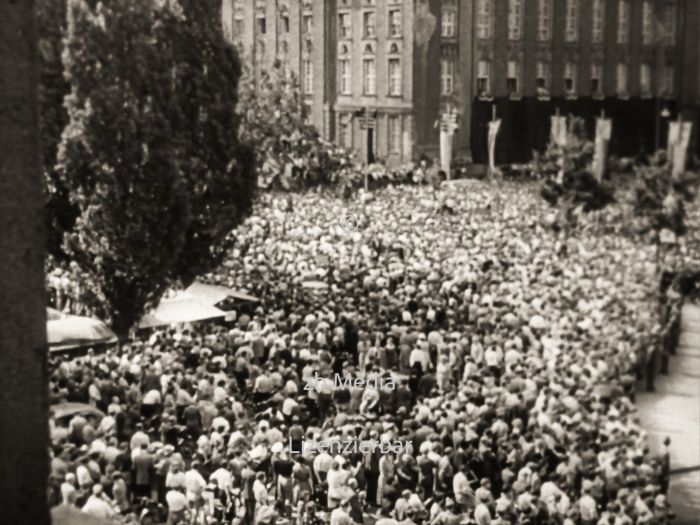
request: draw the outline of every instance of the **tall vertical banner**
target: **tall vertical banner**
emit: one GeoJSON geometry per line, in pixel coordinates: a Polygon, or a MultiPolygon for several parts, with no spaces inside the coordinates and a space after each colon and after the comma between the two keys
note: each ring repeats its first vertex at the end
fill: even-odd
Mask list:
{"type": "Polygon", "coordinates": [[[564,116],[551,116],[551,141],[555,144],[559,146],[565,146],[567,142],[567,118],[564,116]]]}
{"type": "Polygon", "coordinates": [[[672,172],[674,176],[680,176],[685,170],[687,151],[689,144],[692,131],[692,122],[685,122],[679,125],[679,137],[674,149],[672,163],[672,172]]]}
{"type": "Polygon", "coordinates": [[[452,156],[453,138],[453,134],[446,126],[442,126],[440,132],[440,156],[441,168],[445,173],[449,181],[450,178],[450,172],[452,156]]]}
{"type": "Polygon", "coordinates": [[[668,138],[667,147],[667,157],[669,162],[673,164],[673,159],[675,152],[677,143],[679,142],[681,133],[681,123],[678,121],[669,122],[668,138]]]}
{"type": "Polygon", "coordinates": [[[593,173],[598,181],[602,180],[605,173],[605,169],[607,160],[607,154],[609,141],[611,137],[612,123],[610,119],[600,118],[596,118],[596,130],[595,145],[593,163],[593,173]]]}
{"type": "Polygon", "coordinates": [[[489,167],[489,173],[492,177],[496,170],[495,159],[495,148],[497,137],[502,120],[498,119],[493,121],[489,122],[488,135],[488,145],[489,167]]]}

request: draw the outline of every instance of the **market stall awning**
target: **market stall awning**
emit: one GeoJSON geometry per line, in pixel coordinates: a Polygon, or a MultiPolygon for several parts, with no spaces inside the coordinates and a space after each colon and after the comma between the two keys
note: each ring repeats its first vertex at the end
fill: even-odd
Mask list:
{"type": "Polygon", "coordinates": [[[174,297],[162,300],[156,309],[144,316],[139,324],[139,328],[150,328],[174,324],[192,322],[225,317],[226,313],[212,305],[207,303],[196,297],[184,292],[182,292],[174,297]]]}
{"type": "Polygon", "coordinates": [[[258,298],[224,286],[207,284],[198,282],[195,282],[187,288],[184,293],[196,298],[202,302],[213,306],[222,301],[230,298],[242,302],[259,302],[258,298]]]}
{"type": "Polygon", "coordinates": [[[51,405],[50,410],[54,418],[58,420],[70,417],[76,415],[104,417],[105,413],[93,406],[85,403],[71,402],[67,402],[51,405]]]}
{"type": "Polygon", "coordinates": [[[49,348],[52,352],[91,346],[110,344],[115,344],[119,339],[105,323],[96,319],[65,314],[56,310],[48,308],[47,313],[47,336],[49,348]]]}

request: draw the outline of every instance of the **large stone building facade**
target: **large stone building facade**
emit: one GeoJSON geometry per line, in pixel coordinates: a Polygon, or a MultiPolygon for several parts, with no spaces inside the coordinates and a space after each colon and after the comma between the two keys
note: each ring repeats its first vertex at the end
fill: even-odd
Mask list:
{"type": "Polygon", "coordinates": [[[267,67],[278,57],[297,74],[314,123],[324,137],[357,150],[365,161],[380,159],[391,165],[438,154],[441,118],[453,109],[459,116],[453,149],[455,156],[471,156],[477,162],[485,161],[487,124],[495,113],[503,122],[496,160],[503,163],[528,160],[533,149],[543,149],[548,139],[549,117],[557,111],[584,117],[592,128],[595,117],[604,112],[614,120],[612,152],[629,155],[652,151],[663,142],[666,126],[680,112],[698,124],[698,105],[700,101],[700,0],[224,0],[224,23],[256,69],[267,67]]]}

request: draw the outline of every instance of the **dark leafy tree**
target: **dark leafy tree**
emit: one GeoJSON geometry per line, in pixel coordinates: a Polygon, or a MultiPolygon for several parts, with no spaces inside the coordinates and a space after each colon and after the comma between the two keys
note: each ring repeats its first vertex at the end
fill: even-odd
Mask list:
{"type": "Polygon", "coordinates": [[[179,166],[186,183],[190,221],[185,234],[185,244],[175,264],[173,277],[188,285],[198,276],[217,267],[235,240],[229,233],[250,213],[256,185],[253,148],[238,141],[239,116],[235,112],[241,68],[236,49],[223,38],[220,0],[178,0],[177,25],[173,26],[172,43],[175,105],[172,115],[172,127],[179,166]]]}
{"type": "Polygon", "coordinates": [[[93,10],[84,0],[71,0],[68,9],[68,25],[64,56],[66,77],[72,88],[65,101],[69,119],[59,150],[58,172],[80,214],[72,231],[66,235],[66,251],[89,277],[84,284],[88,292],[101,299],[104,317],[109,318],[116,332],[124,336],[140,318],[148,305],[156,302],[166,288],[176,260],[185,243],[184,234],[189,223],[186,187],[173,151],[172,128],[169,115],[177,101],[172,80],[172,52],[166,32],[172,23],[170,11],[145,0],[118,0],[97,4],[93,10]]]}
{"type": "Polygon", "coordinates": [[[651,234],[658,248],[662,230],[668,230],[679,237],[685,235],[687,231],[686,218],[686,204],[693,202],[696,193],[695,188],[698,182],[698,175],[691,172],[685,172],[675,177],[672,173],[672,166],[667,160],[664,152],[658,152],[650,161],[649,165],[637,166],[636,173],[633,200],[633,212],[636,219],[636,232],[645,235],[651,234]]]}
{"type": "Polygon", "coordinates": [[[259,154],[256,165],[258,184],[261,188],[292,190],[323,184],[344,183],[343,177],[352,173],[348,168],[353,162],[351,154],[343,148],[322,140],[316,128],[308,121],[308,110],[305,105],[299,84],[295,76],[286,70],[283,64],[277,61],[271,69],[261,71],[257,76],[246,70],[241,82],[238,108],[242,118],[240,132],[241,140],[255,145],[259,154]]]}
{"type": "Polygon", "coordinates": [[[220,3],[214,0],[117,0],[107,3],[70,0],[68,14],[69,24],[65,41],[64,68],[71,91],[65,100],[69,118],[59,151],[58,173],[79,213],[74,228],[65,234],[67,254],[75,261],[70,274],[86,275],[82,299],[98,306],[90,309],[110,319],[116,331],[124,335],[161,296],[166,287],[177,280],[186,284],[218,264],[235,238],[229,234],[250,211],[255,184],[253,149],[238,142],[238,120],[235,111],[240,65],[235,50],[224,41],[220,24],[220,3]]]}
{"type": "Polygon", "coordinates": [[[59,260],[66,260],[66,255],[63,249],[63,233],[71,230],[77,217],[78,211],[70,202],[67,189],[63,184],[55,169],[57,152],[62,132],[68,121],[68,116],[62,101],[69,91],[69,85],[64,78],[62,60],[63,42],[66,26],[66,0],[35,0],[35,11],[38,36],[40,125],[43,167],[46,189],[45,217],[47,224],[47,245],[49,253],[59,260]]]}
{"type": "Polygon", "coordinates": [[[583,119],[573,118],[570,123],[566,145],[550,144],[544,155],[535,160],[536,170],[544,179],[540,194],[550,205],[559,207],[567,224],[575,223],[576,211],[589,212],[600,210],[615,202],[614,191],[609,183],[597,180],[590,170],[594,155],[594,144],[585,136],[583,119]]]}

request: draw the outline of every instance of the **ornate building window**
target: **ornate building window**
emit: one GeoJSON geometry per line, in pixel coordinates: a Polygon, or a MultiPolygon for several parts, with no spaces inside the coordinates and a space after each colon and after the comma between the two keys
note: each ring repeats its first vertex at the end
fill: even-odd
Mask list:
{"type": "Polygon", "coordinates": [[[402,88],[402,78],[401,61],[399,57],[390,57],[388,60],[388,94],[391,96],[401,96],[402,88]]]}
{"type": "Polygon", "coordinates": [[[564,70],[564,85],[565,93],[569,96],[575,96],[577,92],[577,65],[572,62],[566,62],[564,70]]]}
{"type": "Polygon", "coordinates": [[[592,0],[592,42],[595,44],[601,44],[604,40],[605,18],[605,0],[592,0]]]}
{"type": "Polygon", "coordinates": [[[341,45],[338,59],[338,63],[339,93],[343,95],[347,95],[351,94],[351,61],[347,45],[341,45]]]}
{"type": "Polygon", "coordinates": [[[666,65],[663,71],[662,86],[661,95],[669,98],[673,97],[674,93],[674,89],[675,69],[673,65],[666,65]]]}
{"type": "Polygon", "coordinates": [[[538,0],[538,40],[542,42],[551,40],[552,14],[552,0],[538,0]]]}
{"type": "Polygon", "coordinates": [[[363,68],[363,94],[371,96],[376,95],[376,59],[373,57],[364,57],[362,62],[363,68]]]}
{"type": "Polygon", "coordinates": [[[398,115],[388,115],[388,150],[390,154],[401,154],[401,140],[402,136],[401,121],[401,117],[398,115]]]}
{"type": "Polygon", "coordinates": [[[365,11],[363,14],[363,38],[372,38],[376,36],[376,15],[375,11],[365,11]]]}
{"type": "Polygon", "coordinates": [[[454,67],[455,63],[453,58],[449,57],[443,57],[441,60],[441,93],[444,97],[452,94],[454,89],[454,67]]]}
{"type": "Polygon", "coordinates": [[[579,15],[579,0],[566,0],[565,27],[565,38],[566,42],[576,42],[578,39],[579,15]]]}
{"type": "Polygon", "coordinates": [[[617,39],[617,44],[627,44],[629,40],[630,12],[630,5],[629,0],[619,0],[618,5],[618,16],[617,39]]]}
{"type": "Polygon", "coordinates": [[[649,45],[653,43],[654,20],[654,8],[652,0],[644,0],[642,12],[642,45],[649,45]]]}
{"type": "Polygon", "coordinates": [[[664,34],[666,45],[675,45],[676,41],[677,12],[675,4],[665,5],[663,20],[664,34]]]}
{"type": "Polygon", "coordinates": [[[261,34],[266,34],[266,18],[263,16],[258,16],[256,19],[256,25],[257,33],[263,35],[261,34]]]}
{"type": "Polygon", "coordinates": [[[310,34],[312,30],[313,26],[313,16],[310,14],[304,14],[302,17],[302,33],[306,34],[310,34]]]}
{"type": "Polygon", "coordinates": [[[488,39],[492,38],[492,28],[493,22],[492,18],[493,10],[493,4],[492,0],[477,0],[478,4],[477,19],[477,30],[478,38],[483,39],[488,39]]]}
{"type": "Polygon", "coordinates": [[[550,86],[550,63],[541,61],[536,64],[536,87],[538,96],[546,96],[549,94],[550,86]]]}
{"type": "Polygon", "coordinates": [[[478,62],[477,73],[477,92],[479,96],[487,96],[490,92],[491,62],[487,60],[481,60],[478,62]]]}
{"type": "Polygon", "coordinates": [[[510,60],[507,64],[507,73],[506,86],[508,93],[511,97],[520,95],[520,64],[514,60],[510,60]]]}
{"type": "Polygon", "coordinates": [[[515,41],[520,40],[522,35],[523,15],[523,0],[509,0],[508,24],[509,40],[515,41]]]}
{"type": "Polygon", "coordinates": [[[603,97],[603,66],[598,63],[593,63],[591,66],[591,94],[595,97],[603,97]]]}
{"type": "Polygon", "coordinates": [[[643,96],[651,96],[652,92],[651,66],[646,63],[640,64],[640,94],[643,96]]]}
{"type": "Polygon", "coordinates": [[[457,14],[456,10],[452,5],[443,9],[441,20],[441,33],[442,37],[451,38],[455,36],[455,31],[457,14]]]}
{"type": "Polygon", "coordinates": [[[627,87],[628,76],[627,63],[618,63],[616,67],[616,89],[618,96],[628,96],[628,85],[627,87]]]}
{"type": "Polygon", "coordinates": [[[352,22],[351,13],[346,12],[338,14],[338,23],[339,39],[347,39],[352,37],[352,22]]]}
{"type": "Polygon", "coordinates": [[[388,12],[389,36],[395,38],[402,36],[402,13],[401,9],[393,9],[388,12]]]}
{"type": "Polygon", "coordinates": [[[314,79],[313,70],[313,63],[311,57],[305,56],[302,60],[302,66],[303,88],[304,94],[313,94],[313,83],[314,79]]]}

